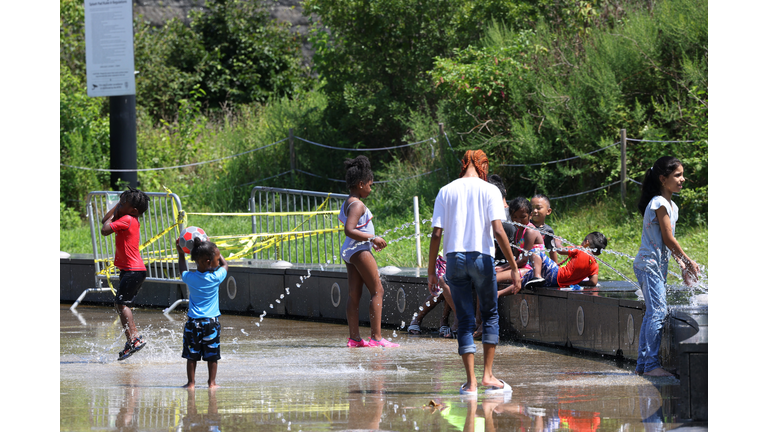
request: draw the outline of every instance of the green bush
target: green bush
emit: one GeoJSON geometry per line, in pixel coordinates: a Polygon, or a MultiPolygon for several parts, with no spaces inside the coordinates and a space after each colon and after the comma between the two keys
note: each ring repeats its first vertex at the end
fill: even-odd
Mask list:
{"type": "Polygon", "coordinates": [[[342,146],[361,145],[365,147],[380,147],[400,142],[406,130],[401,120],[402,114],[418,108],[427,109],[435,102],[426,73],[432,66],[434,56],[447,54],[456,41],[455,25],[451,25],[463,1],[447,1],[425,0],[418,3],[406,0],[394,0],[381,2],[329,0],[309,0],[304,3],[304,13],[310,18],[319,17],[311,34],[314,48],[314,66],[324,83],[322,90],[329,100],[324,120],[348,136],[342,146]]]}
{"type": "MultiPolygon", "coordinates": [[[[60,160],[62,164],[79,167],[100,168],[109,166],[109,120],[101,115],[102,103],[100,99],[87,96],[85,86],[80,79],[71,73],[68,67],[60,65],[60,160]]],[[[88,192],[101,189],[109,183],[109,173],[65,167],[60,167],[60,201],[84,215],[84,199],[88,192]]]]}
{"type": "Polygon", "coordinates": [[[707,3],[702,0],[689,0],[677,2],[658,2],[652,15],[644,10],[629,12],[618,20],[597,20],[598,15],[584,10],[573,26],[539,23],[534,33],[498,24],[489,25],[481,46],[456,49],[451,56],[437,58],[430,76],[445,102],[437,116],[446,122],[458,149],[482,148],[491,156],[493,170],[503,175],[509,189],[527,197],[535,194],[566,195],[596,188],[617,181],[620,175],[619,140],[619,131],[625,128],[630,138],[664,141],[673,140],[696,141],[692,143],[629,143],[627,153],[628,177],[641,181],[645,171],[658,157],[668,154],[676,155],[685,163],[689,190],[683,198],[683,204],[706,215],[707,153],[707,3]],[[605,150],[573,160],[547,165],[530,165],[582,155],[608,146],[605,150]],[[523,167],[503,167],[502,164],[530,164],[523,167]]]}
{"type": "Polygon", "coordinates": [[[145,107],[151,116],[171,122],[175,120],[177,111],[182,108],[179,101],[197,89],[202,91],[201,101],[203,109],[218,110],[241,104],[264,103],[271,97],[295,97],[307,89],[309,84],[309,70],[302,65],[299,35],[290,33],[287,23],[277,23],[271,19],[261,3],[235,0],[216,0],[206,2],[204,10],[190,12],[191,26],[185,26],[180,20],[171,20],[158,30],[142,22],[137,22],[135,32],[136,66],[140,73],[137,79],[137,103],[145,107]]]}
{"type": "Polygon", "coordinates": [[[77,228],[83,225],[83,222],[78,213],[72,208],[67,206],[62,202],[60,202],[60,229],[65,230],[77,228]]]}

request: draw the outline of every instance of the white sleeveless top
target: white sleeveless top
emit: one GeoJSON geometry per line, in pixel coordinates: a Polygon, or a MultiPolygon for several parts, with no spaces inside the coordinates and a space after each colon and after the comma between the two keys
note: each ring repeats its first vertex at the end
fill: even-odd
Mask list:
{"type": "MultiPolygon", "coordinates": [[[[360,242],[347,236],[341,248],[342,254],[342,258],[346,263],[356,253],[363,250],[372,250],[371,242],[360,242]]],[[[372,221],[373,215],[367,207],[357,223],[356,228],[371,237],[375,236],[374,226],[372,221]]],[[[353,202],[348,204],[346,210],[343,205],[339,213],[338,218],[341,223],[345,224],[347,220],[347,216],[346,212],[353,202]]]]}

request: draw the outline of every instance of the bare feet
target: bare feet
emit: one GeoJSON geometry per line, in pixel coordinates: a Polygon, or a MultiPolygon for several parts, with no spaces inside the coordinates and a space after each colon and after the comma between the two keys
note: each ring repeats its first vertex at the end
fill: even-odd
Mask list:
{"type": "Polygon", "coordinates": [[[488,387],[492,387],[490,386],[502,388],[505,385],[498,379],[494,376],[489,377],[491,378],[483,378],[481,382],[483,386],[488,387]]]}
{"type": "Polygon", "coordinates": [[[674,375],[660,367],[655,369],[654,369],[649,372],[645,372],[644,371],[643,376],[659,377],[669,377],[674,376],[674,375]]]}
{"type": "Polygon", "coordinates": [[[214,382],[209,381],[209,389],[216,389],[220,386],[216,384],[214,380],[214,382]]]}
{"type": "Polygon", "coordinates": [[[193,382],[189,382],[183,386],[181,387],[190,390],[194,390],[195,388],[195,383],[193,382]]]}
{"type": "Polygon", "coordinates": [[[477,386],[476,382],[473,388],[471,383],[467,382],[463,384],[462,384],[460,388],[460,394],[476,394],[477,390],[477,386]]]}

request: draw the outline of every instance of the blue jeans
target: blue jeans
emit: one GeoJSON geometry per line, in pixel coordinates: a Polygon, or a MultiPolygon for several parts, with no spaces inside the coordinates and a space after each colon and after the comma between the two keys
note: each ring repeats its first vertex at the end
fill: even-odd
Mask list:
{"type": "Polygon", "coordinates": [[[458,349],[459,355],[476,352],[476,348],[472,334],[474,330],[475,318],[475,311],[473,299],[473,286],[477,295],[483,324],[482,344],[498,344],[499,338],[499,324],[497,288],[494,260],[492,256],[483,254],[479,252],[455,252],[447,254],[446,259],[447,263],[446,268],[445,280],[450,289],[456,309],[456,316],[458,324],[458,349]]]}
{"type": "Polygon", "coordinates": [[[661,274],[650,272],[636,268],[634,268],[635,274],[641,287],[646,307],[640,330],[638,345],[638,357],[636,371],[642,373],[661,367],[659,359],[659,352],[663,323],[667,313],[667,307],[665,281],[661,274]]]}

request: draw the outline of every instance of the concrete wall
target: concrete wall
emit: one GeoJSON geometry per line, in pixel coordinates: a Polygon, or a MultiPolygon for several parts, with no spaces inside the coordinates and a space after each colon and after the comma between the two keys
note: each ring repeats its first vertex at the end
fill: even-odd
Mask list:
{"type": "MultiPolygon", "coordinates": [[[[502,297],[499,302],[501,338],[508,340],[521,340],[554,346],[572,348],[594,353],[636,359],[637,342],[644,306],[642,302],[603,297],[594,293],[570,292],[551,289],[542,289],[535,291],[524,291],[517,295],[502,297]]],[[[268,317],[289,318],[303,318],[336,322],[346,321],[346,307],[348,288],[346,272],[313,270],[307,279],[307,269],[283,269],[231,266],[228,276],[220,288],[220,308],[223,313],[248,314],[258,316],[267,311],[268,317]]],[[[426,277],[389,275],[382,279],[385,292],[382,325],[389,328],[398,328],[411,322],[413,315],[429,296],[426,277]]],[[[61,259],[61,284],[60,299],[62,303],[73,303],[84,290],[95,286],[93,265],[90,259],[61,259]]],[[[184,285],[175,283],[167,284],[146,282],[136,299],[137,307],[166,308],[179,298],[187,298],[188,294],[184,285]]],[[[423,329],[429,331],[438,329],[443,305],[439,304],[422,322],[423,329]]],[[[87,294],[82,304],[112,304],[112,293],[87,294]]],[[[361,323],[368,325],[367,305],[371,297],[364,287],[359,315],[361,323]]],[[[667,347],[666,356],[674,354],[667,347]]]]}

